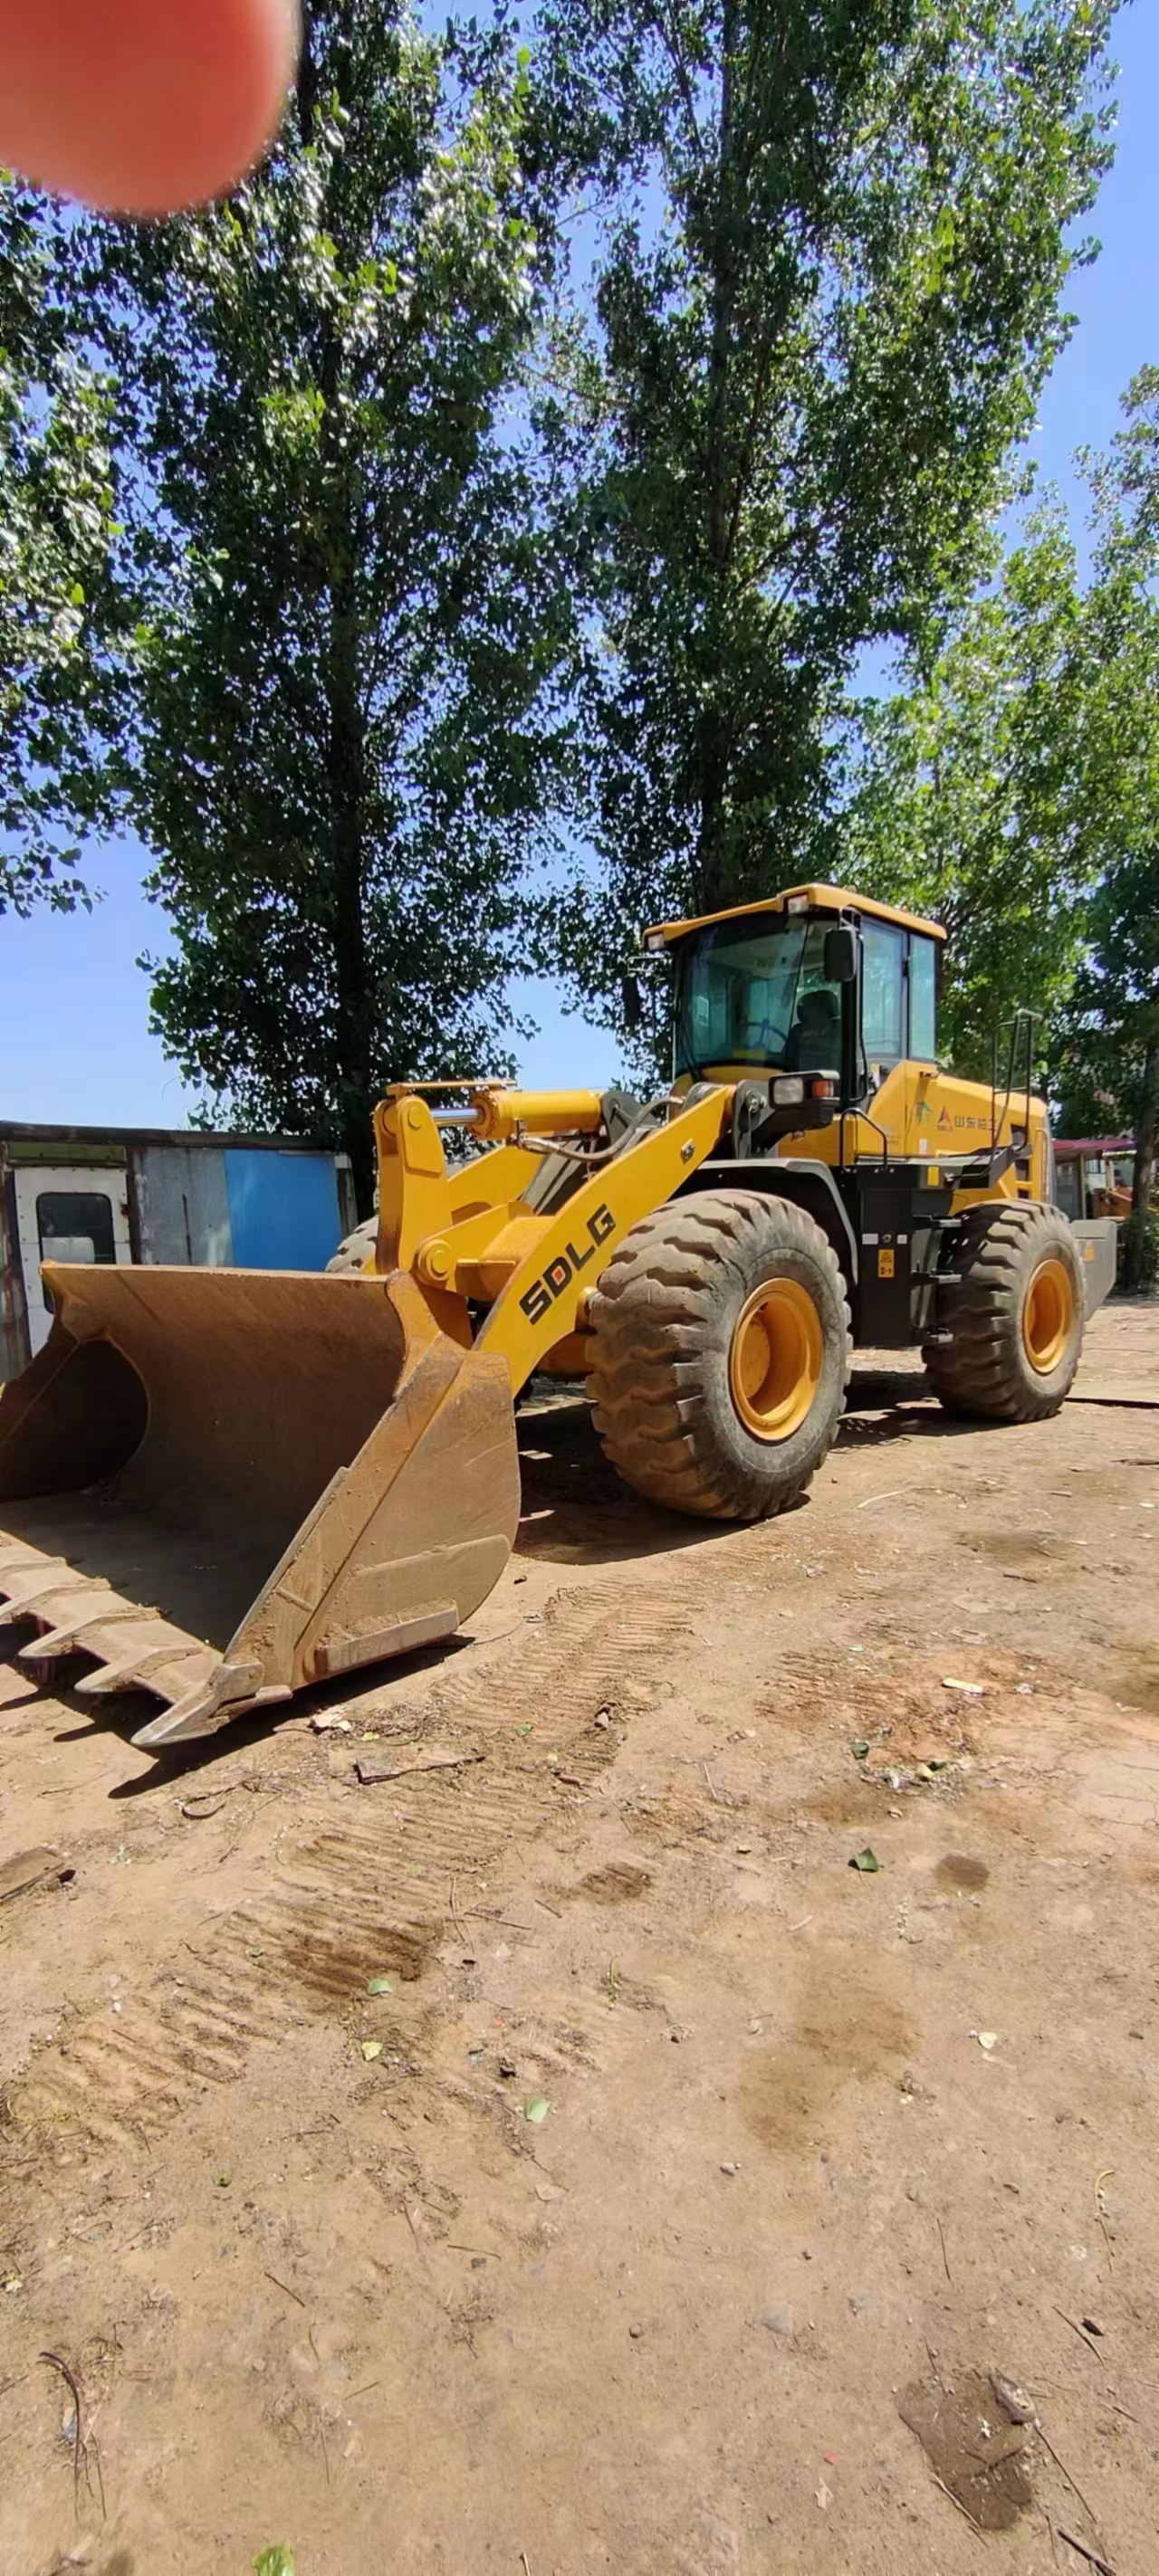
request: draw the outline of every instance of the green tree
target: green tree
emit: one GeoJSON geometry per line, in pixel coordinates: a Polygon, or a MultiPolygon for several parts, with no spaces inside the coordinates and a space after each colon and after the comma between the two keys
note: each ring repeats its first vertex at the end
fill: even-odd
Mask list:
{"type": "Polygon", "coordinates": [[[152,966],[154,1023],[184,1072],[240,1118],[333,1137],[349,1151],[363,1213],[373,1186],[372,1105],[386,1079],[502,1068],[508,975],[523,958],[523,889],[566,725],[552,679],[572,611],[555,573],[516,375],[534,326],[538,270],[518,151],[527,75],[501,31],[464,49],[427,37],[393,0],[321,0],[307,10],[296,95],[272,157],[229,203],[150,233],[96,225],[85,242],[85,289],[122,383],[122,432],[133,461],[129,574],[137,589],[141,680],[133,816],[157,862],[149,884],[174,925],[176,954],[152,966]]]}
{"type": "Polygon", "coordinates": [[[1085,782],[1092,668],[1074,548],[1062,510],[1052,502],[1037,510],[991,586],[959,613],[924,672],[918,655],[908,656],[909,689],[859,707],[850,745],[850,793],[840,830],[840,874],[862,890],[930,914],[948,929],[940,1017],[941,1043],[959,1071],[988,1079],[996,1040],[1020,1004],[1049,1018],[1068,994],[1086,935],[1084,903],[1104,850],[1104,819],[1085,782]]]}
{"type": "Polygon", "coordinates": [[[1136,1143],[1132,1206],[1124,1247],[1123,1282],[1136,1289],[1159,1276],[1159,1239],[1153,1211],[1159,1134],[1159,464],[1159,367],[1139,371],[1123,397],[1124,423],[1106,458],[1088,457],[1098,543],[1086,614],[1087,642],[1084,740],[1079,793],[1101,842],[1102,873],[1088,910],[1086,953],[1055,1032],[1055,1073],[1068,1120],[1077,1118],[1086,1130],[1128,1129],[1136,1143]]]}
{"type": "Polygon", "coordinates": [[[116,808],[122,704],[118,688],[118,607],[109,574],[114,537],[114,470],[110,442],[111,386],[69,341],[66,312],[56,292],[55,225],[37,196],[0,171],[0,911],[26,915],[39,900],[66,911],[91,900],[77,871],[80,839],[110,825],[116,808]]]}
{"type": "Polygon", "coordinates": [[[587,735],[593,869],[556,908],[560,949],[589,1003],[618,1018],[618,980],[638,921],[711,908],[794,879],[826,846],[829,736],[857,650],[875,639],[920,637],[948,599],[968,589],[1011,449],[1028,433],[1038,390],[1068,331],[1059,296],[1078,251],[1069,228],[1090,204],[1109,157],[1106,54],[1109,0],[758,0],[545,0],[538,100],[540,154],[598,214],[589,328],[566,336],[555,425],[562,450],[582,435],[576,516],[581,580],[589,606],[580,694],[587,735]]]}
{"type": "Polygon", "coordinates": [[[936,915],[949,930],[943,999],[943,1038],[960,1070],[987,1073],[993,1036],[1020,1002],[1042,1014],[1041,1054],[1066,1123],[1084,1130],[1129,1127],[1137,1141],[1133,1213],[1126,1242],[1125,1277],[1137,1285],[1154,1257],[1150,1219],[1159,1111],[1159,369],[1143,369],[1124,397],[1125,423],[1106,458],[1083,458],[1092,496],[1093,563],[1085,592],[1079,585],[1074,545],[1057,502],[1042,504],[986,589],[956,614],[932,660],[908,656],[909,689],[857,710],[841,832],[842,872],[866,889],[936,915]]]}
{"type": "Polygon", "coordinates": [[[1122,1273],[1125,1286],[1134,1289],[1153,1283],[1159,1272],[1159,1250],[1153,1208],[1159,1140],[1159,836],[1146,847],[1125,856],[1109,872],[1090,903],[1089,948],[1056,1035],[1055,1075],[1063,1098],[1065,1124],[1085,1133],[1127,1130],[1135,1139],[1135,1158],[1131,1214],[1127,1224],[1122,1273]]]}

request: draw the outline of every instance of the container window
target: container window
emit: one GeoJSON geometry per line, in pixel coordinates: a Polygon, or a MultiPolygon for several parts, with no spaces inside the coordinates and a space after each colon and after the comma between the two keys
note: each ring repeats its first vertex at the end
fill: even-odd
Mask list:
{"type": "MultiPolygon", "coordinates": [[[[37,1196],[36,1213],[41,1260],[91,1264],[115,1264],[116,1256],[112,1203],[107,1194],[98,1192],[44,1192],[37,1196]]],[[[51,1312],[52,1298],[46,1287],[43,1293],[46,1308],[51,1312]]]]}

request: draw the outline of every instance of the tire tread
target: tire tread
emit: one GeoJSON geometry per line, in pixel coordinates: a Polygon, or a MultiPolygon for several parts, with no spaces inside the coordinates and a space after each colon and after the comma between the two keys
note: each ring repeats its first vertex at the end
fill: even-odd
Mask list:
{"type": "Polygon", "coordinates": [[[930,1383],[946,1410],[1009,1423],[1048,1419],[1065,1401],[1081,1352],[1082,1279],[1077,1275],[1079,1330],[1072,1350],[1049,1376],[1036,1386],[1020,1355],[1021,1317],[1028,1265],[1039,1243],[1043,1259],[1070,1235],[1060,1211],[1041,1202],[1004,1203],[984,1202],[967,1211],[948,1277],[954,1284],[952,1297],[938,1317],[953,1331],[953,1342],[924,1345],[923,1356],[930,1383]]]}
{"type": "Polygon", "coordinates": [[[699,1516],[735,1520],[769,1516],[795,1498],[808,1474],[771,1489],[712,1447],[703,1380],[704,1362],[719,1346],[719,1304],[722,1270],[744,1277],[742,1262],[772,1208],[783,1238],[823,1266],[844,1318],[846,1343],[841,1395],[822,1448],[808,1470],[812,1475],[835,1439],[849,1372],[849,1311],[840,1267],[828,1238],[806,1211],[787,1201],[736,1190],[706,1195],[704,1204],[670,1203],[641,1220],[616,1249],[595,1290],[591,1312],[593,1357],[589,1385],[594,1401],[594,1421],[608,1459],[622,1477],[650,1501],[699,1516]]]}

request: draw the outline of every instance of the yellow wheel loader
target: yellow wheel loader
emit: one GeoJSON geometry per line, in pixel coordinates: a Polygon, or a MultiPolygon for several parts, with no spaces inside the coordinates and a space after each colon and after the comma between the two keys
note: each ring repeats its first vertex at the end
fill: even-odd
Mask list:
{"type": "Polygon", "coordinates": [[[395,1086],[377,1111],[378,1224],[325,1275],[45,1264],[55,1317],[46,1348],[0,1395],[0,1603],[38,1631],[21,1652],[43,1679],[60,1655],[91,1658],[82,1694],[142,1690],[160,1704],[133,1740],[164,1748],[331,1679],[448,1637],[479,1608],[507,1563],[521,1508],[514,1401],[534,1372],[586,1377],[604,1450],[625,1481],[654,1503],[714,1519],[754,1519],[778,1511],[805,1487],[834,1442],[853,1346],[921,1346],[936,1394],[956,1411],[1009,1422],[1057,1411],[1077,1368],[1084,1319],[1114,1281],[1114,1222],[1073,1226],[1054,1205],[1047,1111],[1025,1083],[973,1084],[942,1072],[935,1053],[940,928],[906,913],[820,884],[706,920],[659,925],[644,943],[672,963],[675,1045],[673,1087],[644,1104],[619,1091],[530,1092],[496,1083],[395,1086]],[[448,1167],[442,1135],[453,1126],[481,1150],[448,1167]]]}

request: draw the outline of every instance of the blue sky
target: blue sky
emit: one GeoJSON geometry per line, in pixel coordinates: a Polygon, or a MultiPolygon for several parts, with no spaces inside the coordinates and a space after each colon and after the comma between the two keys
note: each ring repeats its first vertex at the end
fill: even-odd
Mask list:
{"type": "MultiPolygon", "coordinates": [[[[148,983],[135,962],[142,950],[164,948],[165,919],[141,894],[142,854],[133,843],[91,855],[88,874],[106,897],[90,914],[0,920],[0,1118],[69,1123],[182,1126],[193,1104],[148,1028],[148,983]]],[[[1079,322],[1044,394],[1032,452],[1041,472],[1057,481],[1073,509],[1081,510],[1081,494],[1070,465],[1079,445],[1105,446],[1118,423],[1118,398],[1137,367],[1159,357],[1159,154],[1154,143],[1159,92],[1159,12],[1150,0],[1136,0],[1120,16],[1115,49],[1121,68],[1117,154],[1090,224],[1104,245],[1095,265],[1072,276],[1069,300],[1079,322]]],[[[523,1047],[520,1071],[532,1082],[603,1081],[615,1073],[614,1041],[561,1012],[554,986],[529,982],[518,987],[514,1000],[540,1023],[540,1035],[523,1047]]]]}

